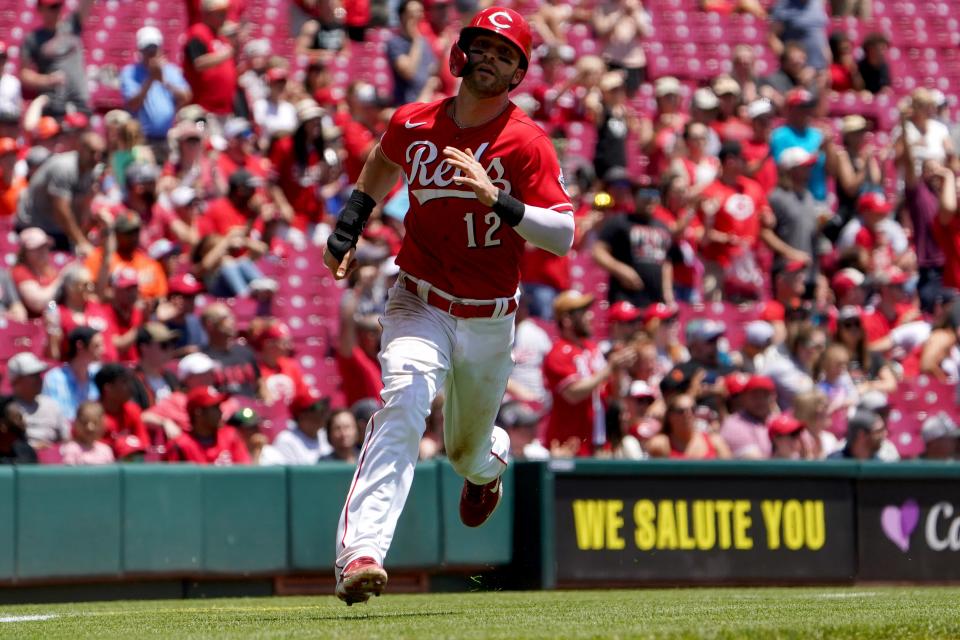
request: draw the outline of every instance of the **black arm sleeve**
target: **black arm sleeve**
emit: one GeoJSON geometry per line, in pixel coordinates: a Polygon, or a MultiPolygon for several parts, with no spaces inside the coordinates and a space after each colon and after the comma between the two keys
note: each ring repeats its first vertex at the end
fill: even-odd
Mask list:
{"type": "Polygon", "coordinates": [[[355,246],[376,203],[369,195],[361,191],[355,190],[340,213],[333,233],[328,237],[327,246],[331,254],[338,260],[342,260],[348,251],[355,246]]]}

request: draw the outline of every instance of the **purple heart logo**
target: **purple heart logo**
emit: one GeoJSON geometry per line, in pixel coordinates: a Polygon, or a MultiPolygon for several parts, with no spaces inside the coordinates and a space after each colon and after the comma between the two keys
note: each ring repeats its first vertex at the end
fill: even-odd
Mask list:
{"type": "Polygon", "coordinates": [[[884,508],[881,513],[881,526],[887,537],[903,552],[908,552],[910,543],[910,536],[918,524],[920,512],[918,503],[911,499],[906,501],[899,507],[895,505],[890,505],[884,508]]]}

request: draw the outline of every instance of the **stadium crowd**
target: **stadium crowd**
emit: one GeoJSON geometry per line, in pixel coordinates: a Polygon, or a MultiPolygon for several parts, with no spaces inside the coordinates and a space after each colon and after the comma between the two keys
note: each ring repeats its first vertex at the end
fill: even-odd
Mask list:
{"type": "MultiPolygon", "coordinates": [[[[534,66],[512,98],[549,132],[556,145],[577,212],[576,254],[560,257],[530,248],[524,258],[512,376],[498,420],[510,433],[515,458],[583,457],[900,460],[899,443],[890,437],[905,386],[924,379],[946,390],[916,426],[925,459],[960,459],[955,390],[960,370],[960,219],[957,215],[958,129],[943,93],[920,87],[898,98],[899,121],[830,113],[831,97],[847,93],[863,98],[893,94],[887,35],[870,32],[859,42],[829,31],[831,15],[868,16],[870,4],[799,0],[704,2],[697,11],[747,14],[763,21],[779,68],[761,76],[753,46],[735,46],[726,71],[705,82],[651,74],[645,48],[656,33],[641,0],[525,4],[538,40],[534,66]],[[597,55],[577,55],[570,33],[584,24],[597,44],[597,55]]],[[[446,0],[298,0],[289,7],[297,34],[294,60],[272,54],[270,39],[249,39],[248,0],[187,0],[187,33],[166,33],[148,24],[135,32],[136,60],[118,73],[123,108],[102,111],[88,92],[82,34],[95,0],[37,0],[38,25],[18,42],[0,43],[0,225],[17,242],[0,277],[0,303],[8,336],[0,413],[0,462],[91,464],[141,460],[225,464],[301,464],[356,459],[367,421],[379,405],[379,317],[395,279],[408,194],[400,183],[375,214],[357,250],[361,265],[343,289],[333,284],[319,259],[334,217],[397,104],[449,95],[456,86],[445,61],[462,19],[484,3],[446,0]],[[357,79],[335,83],[330,69],[376,38],[389,65],[391,81],[382,87],[357,79]],[[292,326],[304,297],[332,320],[309,333],[292,326]],[[335,362],[336,377],[304,367],[305,355],[335,362]],[[27,345],[13,338],[41,326],[43,337],[27,345]]],[[[426,422],[421,457],[443,455],[440,400],[426,422]]]]}

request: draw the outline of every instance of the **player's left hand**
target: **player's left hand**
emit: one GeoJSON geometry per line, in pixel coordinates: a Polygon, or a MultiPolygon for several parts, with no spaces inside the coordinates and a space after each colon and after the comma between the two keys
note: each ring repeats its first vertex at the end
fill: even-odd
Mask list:
{"type": "Polygon", "coordinates": [[[454,183],[460,185],[467,185],[473,189],[479,201],[484,205],[490,207],[497,201],[499,190],[492,182],[482,165],[474,158],[472,150],[468,148],[464,151],[447,145],[444,150],[448,163],[461,171],[462,175],[453,178],[454,183]]]}

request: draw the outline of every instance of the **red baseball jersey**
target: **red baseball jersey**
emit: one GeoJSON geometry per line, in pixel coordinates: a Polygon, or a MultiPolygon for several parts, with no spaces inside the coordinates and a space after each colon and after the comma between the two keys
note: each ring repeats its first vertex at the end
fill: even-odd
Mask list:
{"type": "Polygon", "coordinates": [[[397,261],[401,269],[449,293],[462,298],[487,299],[513,296],[517,289],[525,240],[487,207],[480,204],[471,187],[458,185],[452,180],[460,173],[447,162],[443,150],[447,146],[471,150],[496,186],[528,205],[555,210],[560,215],[572,214],[573,207],[565,190],[562,173],[552,144],[543,130],[511,103],[501,115],[485,125],[461,129],[447,112],[452,98],[426,104],[416,103],[405,105],[396,110],[380,144],[385,157],[402,167],[409,193],[410,207],[404,221],[406,233],[397,261]]]}

